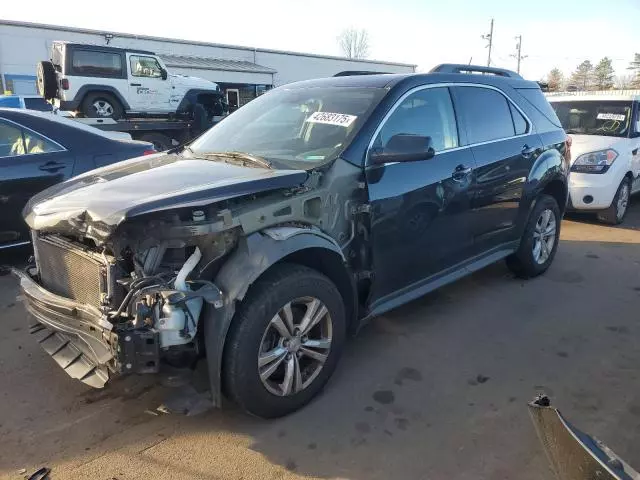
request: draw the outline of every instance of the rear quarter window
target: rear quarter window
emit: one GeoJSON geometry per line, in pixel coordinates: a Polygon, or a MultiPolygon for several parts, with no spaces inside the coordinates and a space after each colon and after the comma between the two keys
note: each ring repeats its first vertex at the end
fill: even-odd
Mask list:
{"type": "Polygon", "coordinates": [[[106,52],[86,50],[74,50],[72,56],[72,66],[74,74],[79,75],[114,77],[121,77],[123,73],[123,67],[122,56],[117,53],[106,52]]]}
{"type": "Polygon", "coordinates": [[[540,89],[536,88],[525,89],[517,88],[516,90],[524,99],[556,126],[562,128],[562,125],[555,112],[540,89]]]}

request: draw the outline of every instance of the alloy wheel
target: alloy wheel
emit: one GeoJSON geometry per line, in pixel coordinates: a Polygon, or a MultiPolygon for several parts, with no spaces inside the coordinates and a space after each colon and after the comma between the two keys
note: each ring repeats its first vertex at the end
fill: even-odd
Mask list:
{"type": "Polygon", "coordinates": [[[543,265],[549,258],[556,242],[556,234],[557,220],[554,212],[550,209],[544,209],[541,213],[537,221],[533,234],[534,239],[533,246],[533,257],[536,263],[543,265]]]}
{"type": "Polygon", "coordinates": [[[258,372],[262,383],[269,392],[278,396],[286,396],[295,395],[309,386],[321,372],[330,353],[333,330],[332,320],[327,308],[319,299],[312,297],[303,297],[291,301],[282,307],[269,323],[261,339],[258,355],[258,372]]]}
{"type": "Polygon", "coordinates": [[[111,117],[114,113],[112,105],[108,102],[104,100],[96,100],[93,104],[93,108],[95,109],[98,116],[101,117],[111,117]]]}
{"type": "Polygon", "coordinates": [[[616,216],[619,222],[624,216],[628,206],[630,194],[629,189],[628,183],[626,181],[621,185],[620,192],[618,198],[616,212],[616,216]]]}

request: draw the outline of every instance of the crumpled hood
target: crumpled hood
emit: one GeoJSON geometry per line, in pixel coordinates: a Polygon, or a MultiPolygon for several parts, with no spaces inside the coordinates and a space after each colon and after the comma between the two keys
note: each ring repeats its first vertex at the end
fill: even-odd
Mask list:
{"type": "Polygon", "coordinates": [[[307,179],[307,172],[300,170],[280,170],[239,166],[218,161],[183,157],[176,154],[156,154],[132,159],[89,172],[53,186],[33,197],[25,207],[23,214],[31,229],[52,232],[86,235],[101,243],[127,218],[172,208],[203,206],[231,198],[272,190],[299,186],[307,179]]]}
{"type": "Polygon", "coordinates": [[[572,139],[571,154],[571,163],[573,164],[578,157],[583,154],[611,148],[622,154],[621,145],[625,139],[617,137],[594,135],[589,135],[569,134],[572,139]]]}

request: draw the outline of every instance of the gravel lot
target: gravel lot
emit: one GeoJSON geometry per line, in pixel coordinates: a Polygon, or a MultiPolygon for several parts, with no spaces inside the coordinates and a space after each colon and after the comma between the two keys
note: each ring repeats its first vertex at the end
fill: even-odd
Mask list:
{"type": "MultiPolygon", "coordinates": [[[[500,263],[373,321],[350,345],[335,376],[322,396],[302,411],[281,420],[265,421],[245,416],[231,407],[193,417],[151,414],[169,391],[149,377],[131,377],[104,390],[93,390],[69,378],[28,335],[23,306],[16,299],[16,281],[9,276],[0,276],[0,320],[3,330],[0,346],[0,478],[22,478],[19,469],[52,468],[52,479],[228,479],[335,478],[359,480],[378,479],[549,479],[553,478],[527,415],[526,403],[536,392],[547,391],[566,416],[583,429],[599,437],[636,468],[640,468],[640,394],[638,368],[640,361],[640,326],[636,309],[640,302],[640,205],[637,199],[624,226],[614,229],[591,223],[587,217],[563,221],[562,241],[554,264],[545,276],[526,282],[514,279],[500,263]]],[[[25,252],[14,252],[1,262],[18,262],[25,252]]]]}

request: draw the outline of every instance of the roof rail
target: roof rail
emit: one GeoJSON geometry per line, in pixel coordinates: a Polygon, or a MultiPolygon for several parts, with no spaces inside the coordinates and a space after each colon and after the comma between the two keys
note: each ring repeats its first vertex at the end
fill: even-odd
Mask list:
{"type": "Polygon", "coordinates": [[[515,72],[509,70],[498,68],[473,65],[459,64],[440,64],[433,68],[429,73],[486,73],[516,79],[524,79],[520,75],[515,72]]]}
{"type": "Polygon", "coordinates": [[[342,71],[334,75],[334,77],[351,76],[368,75],[387,74],[391,72],[366,71],[342,71]]]}

